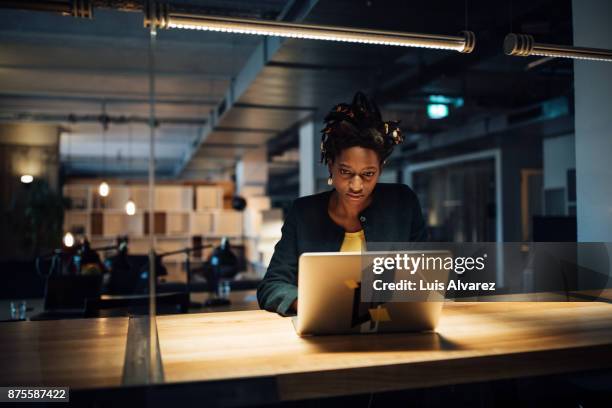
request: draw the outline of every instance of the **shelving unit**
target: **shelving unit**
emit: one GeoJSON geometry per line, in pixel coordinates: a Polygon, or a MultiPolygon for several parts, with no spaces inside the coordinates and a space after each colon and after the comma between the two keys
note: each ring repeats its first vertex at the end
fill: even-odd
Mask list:
{"type": "MultiPolygon", "coordinates": [[[[154,232],[154,247],[157,254],[191,247],[195,241],[218,246],[222,237],[229,237],[233,244],[243,244],[244,217],[242,213],[229,208],[224,208],[224,187],[211,185],[161,185],[155,187],[154,232]]],[[[147,254],[149,249],[148,224],[148,187],[144,185],[119,185],[111,183],[110,196],[100,197],[97,191],[97,184],[69,184],[64,187],[64,196],[70,198],[73,207],[65,212],[64,230],[72,232],[77,239],[88,238],[93,247],[113,245],[118,236],[128,235],[130,254],[147,254]],[[137,213],[132,216],[126,215],[124,207],[130,197],[136,203],[137,213]]],[[[180,254],[164,257],[164,264],[168,271],[167,281],[185,281],[186,277],[184,267],[185,255],[180,254]]],[[[197,262],[208,258],[211,250],[204,250],[199,257],[192,256],[191,260],[197,262]]]]}

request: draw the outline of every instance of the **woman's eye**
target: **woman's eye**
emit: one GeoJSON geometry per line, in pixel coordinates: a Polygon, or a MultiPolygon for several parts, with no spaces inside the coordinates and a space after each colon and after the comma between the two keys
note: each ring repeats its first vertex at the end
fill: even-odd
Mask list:
{"type": "Polygon", "coordinates": [[[350,171],[344,169],[340,169],[340,174],[345,175],[351,174],[350,173],[350,171]]]}
{"type": "Polygon", "coordinates": [[[365,177],[369,177],[368,178],[373,176],[374,174],[374,172],[365,172],[367,173],[363,173],[364,178],[365,177]]]}

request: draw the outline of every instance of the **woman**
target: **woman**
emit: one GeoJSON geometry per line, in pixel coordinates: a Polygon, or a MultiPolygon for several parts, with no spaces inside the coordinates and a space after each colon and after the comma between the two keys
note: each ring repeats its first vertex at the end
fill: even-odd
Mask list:
{"type": "Polygon", "coordinates": [[[409,242],[426,240],[426,229],[416,194],[407,185],[377,183],[383,166],[395,146],[403,141],[397,122],[383,122],[378,107],[359,91],[355,96],[351,105],[337,104],[326,117],[321,144],[321,161],[327,164],[330,176],[327,183],[334,189],[322,193],[299,198],[293,202],[282,228],[282,237],[275,247],[274,253],[265,276],[256,291],[260,308],[286,316],[297,313],[297,268],[299,256],[305,252],[359,251],[368,242],[409,242]]]}

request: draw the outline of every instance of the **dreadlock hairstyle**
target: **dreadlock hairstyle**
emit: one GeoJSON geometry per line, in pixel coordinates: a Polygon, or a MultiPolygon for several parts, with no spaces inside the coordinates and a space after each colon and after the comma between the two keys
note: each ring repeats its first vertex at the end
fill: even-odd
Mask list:
{"type": "Polygon", "coordinates": [[[333,162],[336,156],[344,149],[356,146],[372,149],[378,154],[381,164],[391,154],[395,146],[403,142],[401,131],[398,126],[400,121],[383,121],[377,105],[362,92],[357,92],[350,105],[344,103],[336,104],[324,119],[325,125],[321,131],[322,135],[321,144],[321,163],[333,162]]]}

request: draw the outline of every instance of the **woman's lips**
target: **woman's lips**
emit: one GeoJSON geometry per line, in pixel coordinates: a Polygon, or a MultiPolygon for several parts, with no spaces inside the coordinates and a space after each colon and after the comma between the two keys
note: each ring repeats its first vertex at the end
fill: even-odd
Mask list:
{"type": "Polygon", "coordinates": [[[347,193],[347,196],[352,200],[361,200],[363,197],[363,195],[347,193]]]}

